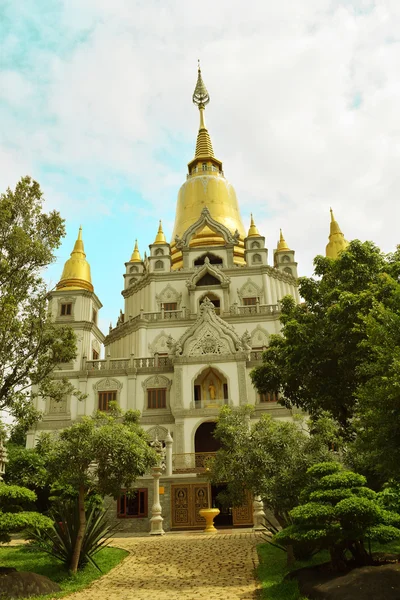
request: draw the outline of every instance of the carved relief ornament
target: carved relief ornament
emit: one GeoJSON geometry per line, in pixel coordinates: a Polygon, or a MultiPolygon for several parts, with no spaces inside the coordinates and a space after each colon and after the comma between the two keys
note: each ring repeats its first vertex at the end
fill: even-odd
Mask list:
{"type": "Polygon", "coordinates": [[[229,229],[222,224],[212,218],[209,210],[206,206],[202,211],[199,219],[188,228],[184,233],[180,239],[178,235],[175,238],[176,248],[180,250],[190,247],[189,246],[190,241],[195,234],[206,226],[216,233],[221,235],[227,244],[236,245],[238,244],[240,235],[238,231],[236,230],[234,235],[232,235],[229,229]]]}

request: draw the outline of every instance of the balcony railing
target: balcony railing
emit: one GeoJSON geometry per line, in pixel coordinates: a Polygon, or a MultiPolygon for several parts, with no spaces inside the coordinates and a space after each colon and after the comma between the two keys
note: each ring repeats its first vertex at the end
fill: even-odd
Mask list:
{"type": "Polygon", "coordinates": [[[230,403],[228,399],[216,399],[212,400],[210,399],[206,399],[204,400],[195,400],[193,403],[194,408],[197,409],[208,409],[219,408],[230,403]]]}
{"type": "Polygon", "coordinates": [[[130,368],[143,369],[170,367],[172,367],[171,360],[166,356],[156,356],[151,357],[135,358],[125,359],[127,358],[117,359],[86,360],[83,366],[83,370],[92,371],[101,371],[112,370],[116,371],[125,370],[130,368]]]}
{"type": "Polygon", "coordinates": [[[278,304],[268,305],[258,303],[253,305],[241,306],[235,304],[231,307],[230,311],[232,315],[250,315],[267,314],[274,315],[280,313],[280,308],[278,304]]]}
{"type": "Polygon", "coordinates": [[[172,461],[173,473],[202,473],[207,471],[210,469],[211,463],[215,456],[215,453],[209,453],[204,452],[200,453],[173,454],[172,461]]]}

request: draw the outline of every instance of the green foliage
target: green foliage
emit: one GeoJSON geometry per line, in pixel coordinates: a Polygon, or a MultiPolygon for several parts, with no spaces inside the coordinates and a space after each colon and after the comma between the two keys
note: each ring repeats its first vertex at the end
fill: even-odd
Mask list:
{"type": "MultiPolygon", "coordinates": [[[[58,559],[68,568],[71,563],[79,529],[79,510],[77,500],[61,504],[48,514],[53,521],[52,528],[44,530],[34,530],[30,537],[33,539],[37,548],[48,553],[58,559]]],[[[102,548],[106,547],[110,538],[115,533],[116,527],[107,523],[106,511],[93,507],[86,510],[86,527],[79,559],[79,569],[89,562],[99,569],[94,557],[102,548]]]]}
{"type": "Polygon", "coordinates": [[[384,508],[390,511],[400,514],[400,483],[395,481],[389,481],[378,494],[377,496],[379,504],[384,508]]]}
{"type": "MultiPolygon", "coordinates": [[[[47,310],[47,290],[42,277],[43,268],[55,260],[54,250],[58,248],[65,233],[63,220],[57,212],[44,213],[42,194],[38,183],[25,176],[18,183],[14,192],[9,189],[0,196],[0,410],[6,410],[19,422],[24,432],[40,417],[31,404],[31,385],[37,386],[38,393],[59,399],[73,387],[65,380],[51,382],[50,375],[56,365],[73,359],[76,354],[76,339],[72,328],[57,326],[51,322],[47,310]]],[[[21,441],[21,430],[17,436],[21,441]]]]}
{"type": "Polygon", "coordinates": [[[72,593],[87,587],[92,582],[108,572],[122,561],[127,555],[127,551],[117,548],[106,547],[96,555],[96,562],[101,570],[101,572],[92,565],[88,564],[75,575],[71,575],[58,560],[46,553],[38,550],[33,551],[29,545],[0,547],[0,562],[2,566],[16,567],[18,571],[31,571],[48,577],[59,584],[62,591],[53,597],[57,597],[72,593]]]}
{"type": "Polygon", "coordinates": [[[7,542],[11,539],[9,534],[27,530],[28,528],[35,527],[40,530],[44,529],[51,526],[51,520],[44,516],[36,512],[23,510],[24,507],[29,507],[36,499],[36,494],[32,491],[26,488],[18,486],[10,486],[0,482],[0,542],[7,542]]]}
{"type": "MultiPolygon", "coordinates": [[[[314,260],[315,278],[299,278],[299,294],[305,301],[298,306],[291,297],[285,297],[282,302],[282,335],[271,336],[270,345],[264,354],[263,365],[252,372],[253,382],[260,392],[279,391],[283,402],[287,406],[296,406],[306,410],[312,415],[318,415],[321,410],[327,411],[343,426],[343,431],[348,433],[352,428],[352,419],[361,401],[360,390],[365,389],[365,400],[381,406],[381,416],[383,420],[388,404],[384,397],[387,392],[382,379],[384,375],[383,365],[388,366],[390,353],[380,358],[374,349],[380,335],[382,347],[390,321],[396,324],[396,330],[386,342],[387,350],[394,348],[394,341],[399,349],[400,316],[393,322],[394,314],[399,314],[400,302],[398,277],[400,273],[400,249],[389,255],[385,255],[371,242],[362,243],[356,240],[335,260],[319,256],[314,260]],[[372,378],[368,366],[379,371],[376,392],[381,385],[380,397],[363,387],[372,378]],[[375,339],[370,339],[376,325],[373,315],[379,310],[384,311],[386,321],[383,330],[375,329],[375,339]]],[[[397,444],[397,452],[400,446],[394,438],[381,431],[377,434],[386,444],[391,438],[393,447],[397,444]]],[[[396,360],[400,365],[397,349],[391,366],[394,373],[396,360]]],[[[400,429],[394,422],[390,431],[394,434],[400,429]]],[[[371,434],[376,420],[371,413],[371,434]]],[[[387,426],[391,417],[386,411],[387,426]]],[[[390,458],[394,462],[400,463],[399,458],[390,458]]]]}
{"type": "Polygon", "coordinates": [[[329,444],[324,436],[325,427],[320,428],[315,424],[314,433],[310,435],[301,429],[301,422],[295,423],[278,421],[266,415],[256,422],[251,422],[252,407],[244,407],[237,411],[225,406],[220,412],[215,433],[222,445],[211,467],[211,480],[216,483],[222,482],[227,484],[226,502],[235,505],[243,504],[247,490],[256,495],[260,495],[271,510],[279,523],[286,526],[289,511],[298,504],[300,492],[304,486],[304,480],[307,469],[314,463],[323,460],[333,460],[338,457],[329,450],[329,444]]]}
{"type": "Polygon", "coordinates": [[[364,541],[391,541],[400,537],[400,520],[399,515],[383,509],[378,500],[377,494],[365,487],[365,477],[347,470],[336,462],[334,467],[328,462],[310,468],[307,473],[307,484],[302,494],[303,503],[289,512],[293,524],[275,535],[274,540],[286,544],[298,541],[314,541],[320,549],[329,549],[333,567],[339,568],[344,563],[346,551],[350,551],[354,559],[360,564],[364,564],[372,560],[364,548],[364,541]]]}

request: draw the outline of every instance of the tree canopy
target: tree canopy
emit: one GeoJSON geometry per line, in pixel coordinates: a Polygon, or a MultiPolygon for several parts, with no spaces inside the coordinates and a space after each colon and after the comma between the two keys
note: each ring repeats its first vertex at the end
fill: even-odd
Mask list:
{"type": "Polygon", "coordinates": [[[372,377],[366,366],[376,361],[373,345],[367,341],[373,324],[367,319],[373,310],[399,310],[400,250],[388,255],[383,254],[373,243],[354,240],[335,260],[318,256],[314,260],[314,277],[299,278],[299,292],[304,301],[298,306],[290,296],[283,299],[281,316],[282,330],[281,335],[271,336],[270,344],[264,354],[263,364],[252,372],[253,383],[260,392],[279,391],[282,403],[289,407],[297,406],[315,416],[321,411],[328,411],[347,431],[357,408],[359,398],[358,391],[372,377]]]}
{"type": "Polygon", "coordinates": [[[72,393],[72,387],[65,381],[53,382],[50,376],[55,367],[61,363],[70,361],[76,357],[76,339],[73,330],[68,327],[61,327],[52,323],[47,310],[47,290],[43,277],[44,268],[55,260],[54,251],[58,248],[65,233],[64,222],[57,211],[44,212],[42,193],[39,184],[27,176],[18,181],[14,192],[10,189],[0,195],[0,410],[6,410],[27,428],[37,416],[31,402],[31,386],[36,386],[39,394],[60,399],[67,392],[72,393]]]}
{"type": "Polygon", "coordinates": [[[237,410],[225,406],[220,413],[214,435],[221,441],[222,447],[217,453],[212,465],[211,478],[216,483],[222,482],[227,484],[227,502],[236,505],[243,504],[246,492],[250,491],[254,495],[260,496],[282,526],[286,526],[288,512],[298,504],[300,492],[303,488],[305,473],[312,464],[325,460],[333,460],[337,457],[330,449],[332,440],[337,438],[334,427],[329,419],[321,418],[318,423],[311,424],[312,435],[302,429],[301,423],[278,421],[267,415],[263,415],[260,420],[254,422],[249,419],[253,408],[247,406],[237,410]]]}
{"type": "Polygon", "coordinates": [[[109,413],[98,412],[95,418],[87,417],[56,434],[42,434],[37,446],[37,451],[46,455],[46,466],[51,477],[60,484],[73,487],[78,492],[79,516],[79,530],[70,568],[72,572],[76,572],[79,562],[82,542],[86,528],[85,501],[89,492],[94,490],[103,495],[119,496],[122,488],[131,488],[138,476],[145,475],[156,462],[156,452],[149,446],[147,434],[139,425],[139,411],[127,411],[124,415],[113,402],[109,413]]]}

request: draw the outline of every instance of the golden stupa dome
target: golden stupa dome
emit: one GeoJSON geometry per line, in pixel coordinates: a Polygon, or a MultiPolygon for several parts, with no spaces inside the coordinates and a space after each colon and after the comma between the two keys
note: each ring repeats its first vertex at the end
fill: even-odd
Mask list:
{"type": "Polygon", "coordinates": [[[77,239],[70,257],[65,263],[61,278],[56,287],[57,290],[61,290],[65,289],[72,290],[85,289],[93,292],[94,289],[91,280],[90,266],[86,259],[86,255],[84,251],[84,245],[82,239],[82,227],[80,227],[77,239]]]}
{"type": "MultiPolygon", "coordinates": [[[[209,133],[205,125],[204,116],[204,110],[210,99],[201,75],[201,71],[199,66],[197,83],[193,96],[193,102],[198,106],[200,114],[200,124],[196,144],[195,157],[188,165],[188,173],[186,182],[182,185],[178,193],[175,222],[171,244],[172,269],[176,269],[182,267],[182,253],[176,246],[175,236],[182,237],[186,230],[200,218],[202,210],[206,207],[214,220],[228,228],[233,236],[237,230],[240,235],[238,245],[234,247],[234,263],[239,264],[244,264],[244,245],[243,241],[246,235],[241,218],[236,194],[233,187],[224,176],[222,168],[222,162],[215,157],[209,133]]],[[[194,234],[190,242],[191,247],[213,246],[225,244],[223,238],[209,227],[205,226],[194,234]]]]}
{"type": "Polygon", "coordinates": [[[331,219],[330,226],[330,230],[329,241],[326,247],[326,257],[336,259],[342,251],[346,249],[349,243],[344,237],[344,235],[341,231],[339,225],[335,219],[333,213],[332,208],[330,208],[331,219]]]}
{"type": "Polygon", "coordinates": [[[135,245],[134,250],[130,259],[130,262],[142,262],[138,246],[137,238],[135,241],[135,245]]]}
{"type": "Polygon", "coordinates": [[[165,235],[162,228],[162,223],[160,219],[158,231],[155,239],[154,244],[164,244],[168,243],[166,241],[165,235]]]}
{"type": "Polygon", "coordinates": [[[277,245],[277,251],[286,251],[290,250],[290,249],[286,241],[283,236],[282,229],[280,229],[280,239],[277,245]]]}

